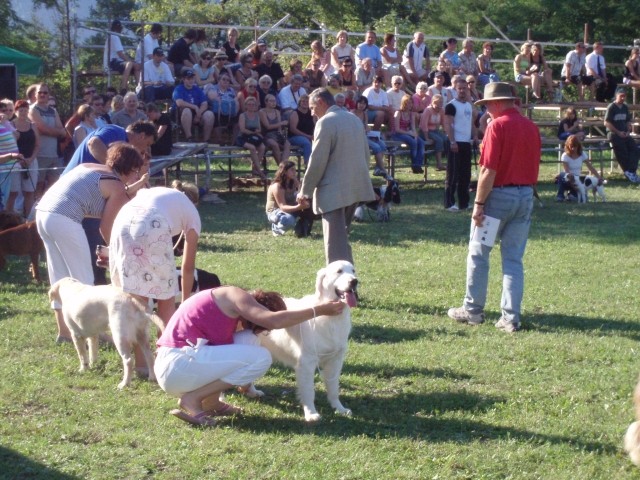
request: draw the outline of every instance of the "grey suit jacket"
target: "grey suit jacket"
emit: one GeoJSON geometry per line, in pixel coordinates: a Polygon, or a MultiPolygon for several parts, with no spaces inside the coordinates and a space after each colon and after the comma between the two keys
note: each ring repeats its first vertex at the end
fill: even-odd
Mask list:
{"type": "Polygon", "coordinates": [[[311,155],[301,188],[301,194],[310,198],[313,196],[313,209],[317,215],[352,205],[359,202],[367,202],[376,200],[369,174],[369,161],[370,155],[363,124],[356,116],[333,105],[316,124],[311,155]]]}

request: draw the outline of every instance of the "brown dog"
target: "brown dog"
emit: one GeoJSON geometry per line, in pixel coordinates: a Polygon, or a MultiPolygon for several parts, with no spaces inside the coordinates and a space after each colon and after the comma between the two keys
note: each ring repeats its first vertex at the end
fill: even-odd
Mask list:
{"type": "Polygon", "coordinates": [[[0,270],[4,269],[6,265],[5,255],[29,255],[31,260],[31,265],[30,269],[34,280],[40,283],[40,277],[38,264],[40,252],[43,250],[43,243],[37,231],[36,224],[32,221],[8,229],[0,232],[0,270]]]}
{"type": "Polygon", "coordinates": [[[13,212],[4,211],[0,211],[0,232],[5,230],[22,224],[25,222],[21,215],[13,212]]]}

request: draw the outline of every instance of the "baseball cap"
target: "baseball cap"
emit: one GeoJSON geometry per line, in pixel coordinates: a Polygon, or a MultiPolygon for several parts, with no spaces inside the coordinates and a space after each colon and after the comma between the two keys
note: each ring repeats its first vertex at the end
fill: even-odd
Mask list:
{"type": "Polygon", "coordinates": [[[161,56],[165,56],[164,50],[160,47],[155,47],[153,51],[153,55],[161,56]]]}
{"type": "Polygon", "coordinates": [[[264,39],[260,39],[256,41],[257,45],[267,45],[267,43],[264,39]]]}
{"type": "Polygon", "coordinates": [[[183,77],[191,77],[195,76],[195,72],[191,69],[186,69],[183,73],[183,77]]]}

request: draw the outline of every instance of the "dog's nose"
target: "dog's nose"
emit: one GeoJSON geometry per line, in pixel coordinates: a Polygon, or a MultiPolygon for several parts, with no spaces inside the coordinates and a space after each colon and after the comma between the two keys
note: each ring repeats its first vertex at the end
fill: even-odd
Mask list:
{"type": "Polygon", "coordinates": [[[356,278],[350,280],[349,285],[350,289],[355,289],[357,287],[358,283],[358,279],[354,279],[356,278]]]}

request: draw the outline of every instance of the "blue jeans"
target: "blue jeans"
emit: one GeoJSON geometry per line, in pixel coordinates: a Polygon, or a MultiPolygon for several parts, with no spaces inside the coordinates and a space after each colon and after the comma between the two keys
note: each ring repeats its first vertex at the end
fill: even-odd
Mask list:
{"type": "Polygon", "coordinates": [[[478,76],[478,82],[479,86],[484,87],[487,83],[497,82],[501,81],[497,73],[485,74],[487,73],[480,73],[478,76]]]}
{"type": "Polygon", "coordinates": [[[371,154],[375,156],[376,155],[385,152],[387,148],[385,143],[381,140],[374,140],[368,137],[367,136],[367,140],[371,154]]]}
{"type": "Polygon", "coordinates": [[[267,214],[267,218],[272,224],[272,230],[275,230],[279,229],[285,231],[292,229],[295,225],[297,218],[295,215],[289,214],[282,211],[278,208],[276,208],[267,214]]]}
{"type": "Polygon", "coordinates": [[[289,141],[292,146],[297,146],[301,148],[303,153],[304,160],[305,166],[307,165],[311,154],[312,148],[311,142],[306,137],[299,135],[294,136],[290,136],[289,141]]]}
{"type": "Polygon", "coordinates": [[[445,149],[445,145],[448,140],[444,132],[439,131],[435,130],[429,130],[427,133],[429,139],[433,140],[434,144],[434,148],[435,152],[443,152],[445,149]]]}
{"type": "MultiPolygon", "coordinates": [[[[502,261],[503,280],[501,306],[502,316],[506,321],[516,323],[520,322],[521,305],[524,286],[523,256],[525,251],[531,220],[531,214],[533,206],[533,189],[529,187],[505,187],[493,189],[485,202],[485,214],[501,220],[497,237],[500,241],[500,250],[502,261]]],[[[465,309],[474,314],[482,313],[485,307],[488,284],[490,253],[492,248],[470,240],[467,261],[467,283],[464,304],[465,309]]]]}
{"type": "Polygon", "coordinates": [[[424,150],[425,144],[423,139],[419,137],[415,137],[407,134],[397,133],[392,133],[392,139],[409,145],[411,154],[412,163],[412,167],[422,167],[424,160],[424,150]]]}

